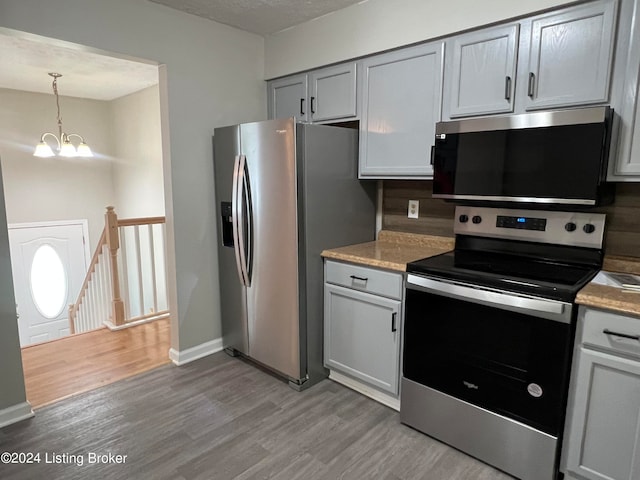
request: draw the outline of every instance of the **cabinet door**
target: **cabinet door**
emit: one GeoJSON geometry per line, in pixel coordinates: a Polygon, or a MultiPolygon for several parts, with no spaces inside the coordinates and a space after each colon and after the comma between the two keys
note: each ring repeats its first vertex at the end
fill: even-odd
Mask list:
{"type": "Polygon", "coordinates": [[[607,102],[609,95],[609,84],[615,33],[616,5],[615,0],[605,0],[565,10],[560,13],[540,17],[532,21],[528,63],[527,82],[520,85],[519,91],[527,95],[523,105],[528,110],[607,102]]]}
{"type": "Polygon", "coordinates": [[[360,177],[375,178],[431,178],[433,174],[430,152],[435,136],[435,123],[441,119],[441,106],[444,42],[436,42],[363,59],[361,115],[360,128],[360,177]]]}
{"type": "Polygon", "coordinates": [[[302,74],[275,80],[268,82],[268,113],[270,119],[295,117],[299,121],[307,121],[308,115],[309,105],[307,105],[307,74],[302,74]]]}
{"type": "Polygon", "coordinates": [[[325,283],[325,296],[324,327],[325,331],[324,346],[325,364],[328,368],[337,370],[383,390],[397,395],[399,386],[400,332],[400,301],[385,298],[325,283]]]}
{"type": "Polygon", "coordinates": [[[574,406],[570,407],[571,419],[567,457],[567,468],[569,472],[582,478],[592,480],[637,480],[640,476],[640,362],[625,358],[581,348],[578,357],[578,368],[576,377],[572,380],[576,385],[574,406]]]}
{"type": "MultiPolygon", "coordinates": [[[[636,1],[632,5],[626,2],[621,5],[621,26],[627,27],[619,32],[619,42],[617,46],[616,62],[622,65],[621,71],[615,73],[620,75],[622,85],[619,105],[613,105],[619,118],[619,140],[617,154],[615,162],[610,169],[614,175],[635,176],[640,175],[640,23],[640,2],[636,1]]],[[[632,179],[640,182],[640,177],[632,179]]],[[[614,157],[610,157],[610,162],[614,161],[614,157]]],[[[609,180],[618,180],[613,177],[609,180]]]]}
{"type": "Polygon", "coordinates": [[[487,29],[456,37],[450,42],[451,48],[447,52],[447,59],[452,59],[448,63],[445,75],[445,90],[450,85],[448,100],[451,118],[473,115],[513,112],[514,106],[513,97],[515,85],[517,47],[519,24],[505,26],[487,29]]]}
{"type": "Polygon", "coordinates": [[[309,108],[313,122],[343,119],[357,116],[356,95],[356,75],[357,69],[356,62],[330,67],[309,73],[310,91],[309,108]]]}

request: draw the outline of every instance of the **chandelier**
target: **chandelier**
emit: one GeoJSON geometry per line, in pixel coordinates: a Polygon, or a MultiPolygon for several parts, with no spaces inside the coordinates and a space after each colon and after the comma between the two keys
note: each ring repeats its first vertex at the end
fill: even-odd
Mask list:
{"type": "Polygon", "coordinates": [[[53,137],[57,144],[57,155],[64,157],[92,157],[93,153],[80,134],[72,133],[66,133],[63,131],[58,92],[57,85],[57,79],[63,75],[57,73],[48,73],[53,79],[52,88],[56,99],[58,131],[58,136],[50,132],[43,133],[36,147],[33,155],[37,157],[52,157],[56,155],[51,147],[45,140],[46,138],[53,137]],[[71,143],[71,138],[77,138],[80,142],[77,148],[71,143]]]}

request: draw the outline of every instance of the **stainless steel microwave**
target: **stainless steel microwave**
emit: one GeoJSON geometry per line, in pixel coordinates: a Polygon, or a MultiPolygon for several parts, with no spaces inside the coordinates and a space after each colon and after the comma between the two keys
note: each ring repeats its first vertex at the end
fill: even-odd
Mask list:
{"type": "Polygon", "coordinates": [[[435,145],[431,152],[434,169],[433,197],[445,199],[486,203],[516,203],[594,206],[608,202],[612,198],[613,184],[605,183],[613,111],[607,106],[496,117],[487,117],[437,123],[435,145]]]}

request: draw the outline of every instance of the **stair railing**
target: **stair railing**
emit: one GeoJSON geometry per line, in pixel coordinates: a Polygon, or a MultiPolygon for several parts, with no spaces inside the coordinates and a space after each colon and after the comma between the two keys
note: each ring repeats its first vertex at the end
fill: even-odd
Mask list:
{"type": "Polygon", "coordinates": [[[165,217],[118,219],[113,207],[108,207],[105,216],[105,226],[92,258],[85,278],[75,303],[69,306],[69,318],[71,333],[80,333],[105,326],[115,330],[169,315],[166,291],[165,232],[165,217]]]}

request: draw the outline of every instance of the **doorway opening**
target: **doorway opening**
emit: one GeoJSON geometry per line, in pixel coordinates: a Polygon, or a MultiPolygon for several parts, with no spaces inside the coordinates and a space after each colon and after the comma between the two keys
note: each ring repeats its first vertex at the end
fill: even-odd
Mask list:
{"type": "MultiPolygon", "coordinates": [[[[0,70],[0,102],[3,106],[0,123],[5,139],[0,141],[0,154],[10,241],[19,330],[28,400],[35,408],[86,389],[87,385],[99,386],[164,363],[169,363],[170,323],[166,316],[158,319],[142,311],[140,318],[155,322],[115,331],[107,329],[97,306],[82,314],[96,323],[78,333],[77,323],[69,318],[70,304],[88,303],[90,297],[99,297],[101,293],[86,293],[84,301],[80,298],[90,276],[96,277],[92,258],[99,257],[104,247],[105,206],[115,206],[121,219],[161,219],[164,230],[164,189],[161,114],[159,64],[145,60],[128,58],[70,43],[4,30],[0,34],[0,50],[3,58],[11,60],[11,69],[0,70]],[[56,130],[56,108],[64,114],[65,130],[81,133],[93,152],[93,158],[63,157],[40,158],[33,156],[34,149],[44,132],[56,130]],[[58,79],[59,107],[52,94],[49,75],[52,71],[63,75],[58,79]],[[53,396],[33,393],[48,388],[53,396]],[[38,377],[37,372],[49,372],[43,377],[38,377]],[[148,356],[154,348],[160,353],[148,356]],[[128,369],[123,364],[137,365],[128,369]]],[[[146,227],[138,225],[133,244],[146,236],[146,227]]],[[[131,268],[131,278],[146,274],[146,267],[131,268]]],[[[175,271],[166,271],[168,281],[175,282],[175,271]]],[[[141,277],[133,283],[144,285],[148,281],[141,277]]]]}

